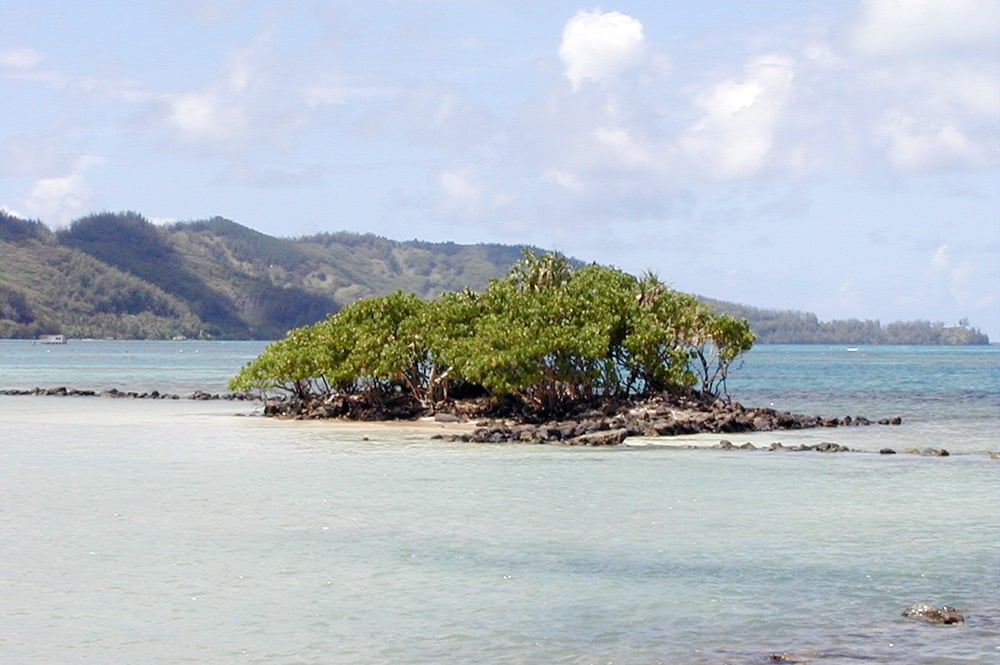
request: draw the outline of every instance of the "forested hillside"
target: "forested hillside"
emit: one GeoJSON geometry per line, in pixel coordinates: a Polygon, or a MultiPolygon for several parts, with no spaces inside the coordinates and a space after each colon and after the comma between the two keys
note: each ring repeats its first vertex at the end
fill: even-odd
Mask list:
{"type": "MultiPolygon", "coordinates": [[[[293,239],[271,237],[221,217],[158,227],[136,212],[104,213],[86,216],[55,233],[39,220],[25,220],[0,210],[0,338],[32,338],[45,333],[61,333],[70,337],[278,339],[291,329],[315,322],[357,300],[399,291],[432,300],[445,291],[484,290],[492,278],[504,276],[522,256],[522,246],[489,244],[469,245],[391,240],[369,234],[327,233],[293,239]]],[[[875,343],[948,344],[988,344],[987,337],[967,324],[954,326],[921,321],[882,325],[877,321],[819,321],[813,313],[767,310],[706,299],[716,310],[748,319],[760,342],[864,344],[875,343]]]]}
{"type": "Polygon", "coordinates": [[[845,319],[822,322],[812,313],[797,311],[769,310],[708,299],[704,300],[715,309],[748,320],[761,343],[778,344],[784,343],[803,344],[843,344],[858,345],[881,344],[948,345],[989,344],[989,337],[976,328],[970,327],[968,321],[964,320],[953,326],[947,326],[942,322],[919,321],[895,322],[884,325],[878,320],[845,319]]]}
{"type": "Polygon", "coordinates": [[[65,229],[54,233],[38,220],[24,220],[0,211],[0,337],[33,337],[50,332],[75,337],[153,338],[183,337],[275,339],[288,330],[317,321],[358,299],[400,290],[430,299],[448,290],[485,288],[490,278],[505,274],[521,254],[521,247],[496,245],[458,245],[451,243],[397,242],[370,235],[339,233],[292,239],[274,238],[222,218],[157,227],[136,212],[94,214],[77,220],[65,229]]]}

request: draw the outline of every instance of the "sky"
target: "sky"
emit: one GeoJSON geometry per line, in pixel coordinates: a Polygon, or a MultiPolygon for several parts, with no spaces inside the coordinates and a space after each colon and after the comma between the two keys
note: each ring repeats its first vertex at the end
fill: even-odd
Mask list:
{"type": "Polygon", "coordinates": [[[624,0],[600,5],[560,0],[422,0],[344,1],[165,0],[129,1],[1,0],[0,5],[0,208],[60,228],[91,212],[133,210],[158,223],[224,217],[271,235],[289,237],[344,230],[409,240],[529,244],[633,272],[654,272],[676,289],[761,307],[806,310],[829,319],[928,320],[954,325],[963,317],[1000,342],[1000,0],[784,0],[738,1],[624,0]]]}

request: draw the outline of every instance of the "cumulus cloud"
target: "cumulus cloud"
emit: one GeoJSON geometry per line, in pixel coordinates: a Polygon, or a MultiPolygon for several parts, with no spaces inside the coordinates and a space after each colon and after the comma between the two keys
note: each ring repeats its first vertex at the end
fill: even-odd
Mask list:
{"type": "Polygon", "coordinates": [[[990,161],[989,146],[974,142],[958,127],[952,124],[938,125],[918,122],[912,115],[889,112],[884,119],[880,131],[888,143],[889,158],[894,165],[904,170],[929,171],[960,167],[988,166],[990,161]]]}
{"type": "Polygon", "coordinates": [[[158,140],[162,148],[200,155],[242,158],[255,153],[286,152],[293,149],[299,132],[307,123],[314,108],[305,103],[305,92],[296,88],[295,76],[276,67],[270,35],[262,34],[248,45],[232,52],[219,79],[200,88],[159,94],[137,119],[158,140]]]}
{"type": "Polygon", "coordinates": [[[553,92],[537,110],[533,127],[516,129],[528,135],[515,159],[524,160],[549,187],[544,196],[583,203],[583,210],[604,211],[646,200],[655,210],[664,208],[663,198],[677,195],[686,188],[765,176],[804,179],[832,172],[861,174],[882,169],[904,172],[956,172],[995,168],[1000,162],[1000,56],[1000,20],[993,21],[1000,4],[970,0],[947,3],[919,0],[904,3],[876,0],[864,4],[856,16],[806,33],[773,38],[767,51],[749,40],[741,74],[720,77],[716,72],[685,68],[682,59],[670,73],[658,65],[656,45],[648,42],[638,19],[615,12],[580,12],[566,23],[559,50],[564,75],[572,85],[572,94],[553,92]],[[641,86],[618,85],[625,81],[643,81],[641,86]],[[614,204],[613,197],[630,198],[614,204]]]}
{"type": "Polygon", "coordinates": [[[56,226],[62,226],[77,218],[94,210],[98,200],[86,177],[87,171],[106,162],[103,158],[93,155],[86,155],[77,160],[73,171],[63,176],[44,178],[35,181],[31,189],[29,197],[24,206],[30,215],[56,226]]]}
{"type": "Polygon", "coordinates": [[[794,63],[788,58],[777,55],[768,55],[755,58],[746,65],[744,78],[720,82],[696,98],[695,104],[703,113],[702,118],[681,136],[679,143],[685,154],[712,177],[722,180],[747,177],[757,174],[766,164],[774,146],[775,136],[791,91],[795,73],[794,63]]]}
{"type": "Polygon", "coordinates": [[[867,125],[875,145],[882,146],[885,161],[894,168],[906,171],[979,170],[1000,165],[1000,70],[1000,4],[992,0],[954,0],[946,3],[932,0],[870,0],[863,4],[843,51],[857,73],[852,81],[856,94],[854,102],[869,113],[857,119],[859,126],[867,125]]]}
{"type": "Polygon", "coordinates": [[[599,10],[578,12],[565,26],[559,51],[559,55],[565,66],[565,74],[575,90],[586,81],[609,83],[624,72],[640,64],[646,55],[646,44],[642,23],[633,17],[615,11],[604,13],[599,10]]]}
{"type": "Polygon", "coordinates": [[[208,91],[191,92],[168,96],[164,120],[180,142],[190,145],[225,144],[234,143],[246,135],[248,124],[244,109],[232,99],[218,91],[208,91]]]}

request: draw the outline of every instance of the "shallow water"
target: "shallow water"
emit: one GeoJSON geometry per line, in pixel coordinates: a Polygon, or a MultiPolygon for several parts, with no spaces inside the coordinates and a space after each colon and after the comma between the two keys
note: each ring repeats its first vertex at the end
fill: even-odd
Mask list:
{"type": "Polygon", "coordinates": [[[20,389],[64,387],[100,391],[112,389],[188,394],[196,390],[218,393],[226,391],[226,382],[245,364],[257,356],[266,345],[264,341],[127,341],[71,340],[66,345],[46,345],[27,340],[0,340],[0,389],[20,389]]]}
{"type": "MultiPolygon", "coordinates": [[[[600,449],[447,443],[419,429],[267,420],[249,403],[0,396],[0,654],[0,661],[15,663],[465,663],[469,662],[677,664],[766,663],[771,653],[792,653],[813,663],[996,663],[1000,656],[999,463],[980,453],[937,458],[908,455],[785,453],[650,448],[600,449]],[[905,607],[920,601],[958,606],[968,617],[963,626],[929,626],[899,617],[905,607]]],[[[823,438],[874,451],[886,441],[929,440],[941,421],[904,418],[904,426],[755,434],[791,445],[823,438]]],[[[970,419],[971,450],[996,449],[989,418],[970,419]]],[[[850,404],[846,413],[873,413],[880,404],[850,404]]]]}
{"type": "Polygon", "coordinates": [[[985,457],[837,456],[674,450],[582,450],[546,447],[457,445],[428,439],[426,432],[282,422],[231,415],[234,404],[3,397],[4,426],[0,451],[0,559],[4,564],[0,652],[6,662],[384,662],[751,663],[781,651],[812,653],[812,662],[994,663],[997,656],[997,466],[985,457]],[[939,627],[908,623],[898,613],[917,600],[953,604],[969,613],[967,626],[939,627]]]}

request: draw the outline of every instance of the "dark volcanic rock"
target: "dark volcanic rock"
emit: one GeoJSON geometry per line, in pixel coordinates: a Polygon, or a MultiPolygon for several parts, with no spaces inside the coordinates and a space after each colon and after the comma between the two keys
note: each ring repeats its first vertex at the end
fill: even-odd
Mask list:
{"type": "MultiPolygon", "coordinates": [[[[186,398],[196,400],[264,400],[263,411],[265,416],[300,419],[339,418],[362,421],[410,420],[429,415],[438,423],[478,422],[476,431],[454,438],[472,442],[562,443],[569,445],[619,445],[629,437],[653,437],[711,433],[728,434],[827,427],[870,425],[872,421],[862,416],[847,416],[842,419],[800,415],[761,407],[750,407],[694,393],[690,395],[659,394],[640,400],[599,402],[595,400],[565,405],[555,412],[533,410],[517,396],[477,396],[428,405],[401,391],[390,393],[359,393],[324,395],[265,397],[258,394],[238,393],[215,394],[197,390],[186,398]]],[[[3,389],[1,395],[56,395],[93,396],[95,392],[57,387],[28,390],[3,389]]],[[[141,399],[181,399],[177,394],[166,394],[155,390],[140,393],[112,388],[99,393],[105,397],[141,399]]],[[[788,447],[779,443],[770,445],[770,450],[839,452],[847,448],[834,444],[788,447]]],[[[949,454],[942,449],[929,449],[915,453],[943,456],[949,454]]],[[[887,424],[900,424],[899,416],[878,421],[887,424]]],[[[743,449],[758,449],[750,443],[738,446],[743,449]]],[[[717,447],[734,448],[731,442],[717,447]]]]}
{"type": "Polygon", "coordinates": [[[849,451],[849,448],[833,442],[822,442],[813,448],[818,452],[845,452],[849,451]]]}
{"type": "Polygon", "coordinates": [[[943,606],[940,608],[924,603],[918,603],[904,610],[902,616],[907,618],[925,621],[934,624],[946,625],[961,624],[965,622],[965,618],[959,611],[952,607],[948,606],[943,606]]]}
{"type": "Polygon", "coordinates": [[[565,442],[571,445],[600,446],[608,446],[619,445],[623,443],[628,435],[627,429],[615,429],[613,430],[602,430],[585,434],[573,438],[565,442]]]}

